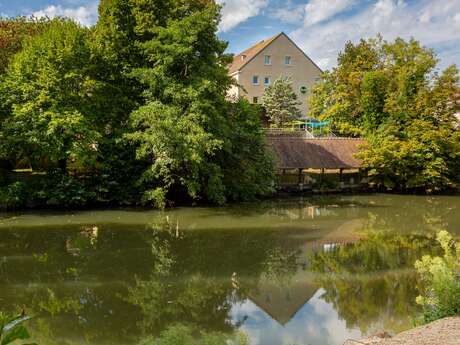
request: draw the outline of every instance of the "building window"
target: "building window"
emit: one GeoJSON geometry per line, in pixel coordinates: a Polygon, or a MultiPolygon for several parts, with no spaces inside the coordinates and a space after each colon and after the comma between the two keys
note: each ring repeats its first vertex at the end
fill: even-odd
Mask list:
{"type": "Polygon", "coordinates": [[[241,58],[242,62],[243,61],[246,59],[246,55],[242,55],[241,58]]]}
{"type": "Polygon", "coordinates": [[[285,56],[285,65],[291,65],[292,60],[291,56],[285,56]]]}
{"type": "Polygon", "coordinates": [[[253,97],[253,103],[256,104],[258,103],[258,97],[253,97]]]}
{"type": "Polygon", "coordinates": [[[299,89],[300,93],[302,94],[306,94],[308,90],[309,89],[305,86],[301,86],[299,89]]]}
{"type": "Polygon", "coordinates": [[[256,75],[254,75],[252,79],[253,85],[259,85],[259,77],[256,75]]]}
{"type": "Polygon", "coordinates": [[[269,55],[265,55],[264,58],[264,64],[267,65],[271,65],[271,56],[269,55]]]}
{"type": "Polygon", "coordinates": [[[264,84],[265,86],[269,86],[270,84],[270,77],[265,77],[264,80],[264,84]]]}

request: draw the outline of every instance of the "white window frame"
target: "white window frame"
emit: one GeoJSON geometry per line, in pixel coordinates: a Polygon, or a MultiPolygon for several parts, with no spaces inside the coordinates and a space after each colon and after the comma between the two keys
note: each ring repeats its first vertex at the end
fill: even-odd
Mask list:
{"type": "Polygon", "coordinates": [[[292,66],[292,56],[288,55],[285,55],[284,60],[284,65],[287,66],[292,66]],[[289,58],[289,63],[286,63],[288,58],[289,58]]]}
{"type": "Polygon", "coordinates": [[[264,55],[264,65],[271,65],[271,55],[264,55]],[[267,61],[267,57],[268,59],[268,64],[267,61]]]}
{"type": "Polygon", "coordinates": [[[259,76],[257,75],[253,75],[252,78],[252,84],[255,85],[259,85],[260,83],[259,76]],[[255,77],[257,80],[257,82],[255,82],[255,77]]]}

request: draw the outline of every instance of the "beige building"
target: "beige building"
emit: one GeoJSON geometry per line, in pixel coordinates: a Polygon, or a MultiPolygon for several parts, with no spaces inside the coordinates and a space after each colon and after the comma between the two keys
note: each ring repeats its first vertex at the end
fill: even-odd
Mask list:
{"type": "Polygon", "coordinates": [[[307,115],[308,108],[306,101],[307,96],[310,89],[322,72],[320,68],[283,32],[273,37],[260,42],[241,53],[235,56],[233,61],[229,68],[230,75],[236,80],[238,85],[231,88],[229,92],[229,96],[236,97],[244,97],[253,103],[261,103],[265,88],[279,78],[289,77],[292,81],[292,85],[299,99],[302,103],[300,109],[303,115],[307,115]]]}

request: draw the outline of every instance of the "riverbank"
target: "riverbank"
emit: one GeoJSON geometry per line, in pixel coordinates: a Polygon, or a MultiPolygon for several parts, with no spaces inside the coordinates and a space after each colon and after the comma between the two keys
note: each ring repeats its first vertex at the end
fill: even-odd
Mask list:
{"type": "Polygon", "coordinates": [[[458,345],[460,337],[460,317],[450,317],[435,321],[431,323],[402,332],[392,337],[384,337],[374,336],[370,338],[358,341],[350,340],[346,341],[344,345],[414,345],[458,345]]]}

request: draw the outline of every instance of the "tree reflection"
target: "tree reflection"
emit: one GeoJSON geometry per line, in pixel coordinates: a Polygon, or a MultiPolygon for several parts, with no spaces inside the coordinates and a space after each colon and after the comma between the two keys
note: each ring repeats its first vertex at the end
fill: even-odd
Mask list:
{"type": "MultiPolygon", "coordinates": [[[[28,314],[35,316],[28,327],[36,342],[42,345],[50,344],[105,343],[117,343],[121,337],[135,339],[134,335],[138,333],[134,322],[139,318],[134,307],[120,299],[119,294],[126,294],[127,286],[135,280],[126,278],[129,272],[142,273],[142,267],[136,267],[133,263],[145,254],[133,253],[133,258],[126,260],[126,252],[112,249],[119,247],[113,240],[114,231],[101,231],[92,225],[62,229],[50,229],[45,237],[38,229],[27,230],[21,229],[2,234],[2,239],[8,248],[7,257],[18,258],[16,265],[5,265],[1,275],[7,284],[2,287],[2,310],[13,310],[18,306],[25,306],[28,314]],[[113,331],[118,328],[118,332],[113,331]]],[[[136,247],[144,242],[135,241],[136,232],[129,235],[136,247]]]]}
{"type": "Polygon", "coordinates": [[[144,334],[159,334],[178,322],[187,327],[205,332],[221,332],[232,335],[236,330],[236,325],[232,323],[229,315],[232,304],[240,302],[247,298],[249,291],[257,289],[258,281],[273,278],[284,279],[297,269],[296,258],[300,253],[282,248],[276,232],[268,233],[263,237],[256,233],[238,233],[234,231],[220,231],[216,234],[181,231],[177,223],[166,218],[164,222],[153,225],[149,240],[152,250],[152,270],[148,279],[138,279],[134,287],[129,289],[128,301],[140,308],[143,316],[141,327],[144,334]]]}
{"type": "MultiPolygon", "coordinates": [[[[195,336],[200,333],[233,335],[238,326],[249,321],[245,310],[235,316],[231,311],[232,306],[248,303],[283,327],[302,310],[311,313],[308,317],[319,318],[306,304],[323,287],[323,300],[331,304],[350,329],[356,327],[368,332],[384,324],[390,330],[399,330],[417,311],[414,306],[417,284],[413,269],[413,262],[424,254],[438,254],[434,239],[437,227],[441,226],[448,215],[444,203],[434,199],[432,211],[426,205],[410,209],[410,201],[397,209],[393,207],[354,205],[349,201],[341,204],[333,200],[318,209],[306,202],[293,202],[261,210],[262,214],[237,224],[238,208],[230,217],[221,209],[190,214],[188,209],[182,213],[176,210],[155,216],[154,224],[146,226],[111,223],[48,226],[44,229],[30,228],[4,229],[1,234],[2,261],[0,271],[4,284],[0,289],[0,302],[5,311],[14,312],[18,306],[26,306],[27,312],[36,316],[30,325],[31,332],[40,335],[40,345],[88,343],[109,344],[136,344],[139,339],[156,339],[179,323],[195,336]],[[188,225],[182,227],[181,220],[188,225]]],[[[247,216],[255,215],[248,207],[247,216]]],[[[386,204],[398,199],[391,197],[386,204]]]]}
{"type": "Polygon", "coordinates": [[[417,314],[418,310],[413,302],[418,293],[416,276],[413,267],[414,261],[424,254],[435,252],[439,250],[432,238],[419,235],[400,235],[377,232],[371,233],[368,238],[357,242],[332,247],[326,251],[320,251],[312,253],[309,259],[313,271],[320,273],[317,279],[318,283],[324,288],[325,292],[321,297],[327,302],[333,304],[340,317],[346,321],[347,327],[352,328],[357,327],[363,332],[375,331],[374,327],[382,327],[387,330],[398,331],[412,318],[417,314]]]}

